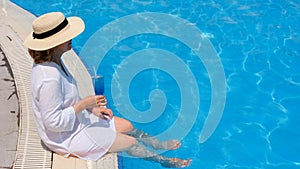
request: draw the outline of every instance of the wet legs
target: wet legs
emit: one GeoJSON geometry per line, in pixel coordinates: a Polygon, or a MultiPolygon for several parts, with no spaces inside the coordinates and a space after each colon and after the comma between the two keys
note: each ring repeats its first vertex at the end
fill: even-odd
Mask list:
{"type": "Polygon", "coordinates": [[[139,141],[145,144],[145,145],[153,147],[155,149],[160,149],[173,150],[179,148],[181,145],[179,141],[175,140],[171,140],[163,142],[160,142],[157,138],[153,137],[152,137],[147,133],[141,130],[134,128],[131,131],[124,133],[135,138],[139,141]]]}
{"type": "Polygon", "coordinates": [[[161,155],[155,153],[147,149],[143,145],[137,144],[133,144],[127,151],[127,152],[129,155],[145,159],[145,160],[154,161],[160,163],[162,166],[172,168],[180,168],[184,167],[189,166],[191,161],[190,159],[186,160],[181,159],[177,158],[168,158],[161,155]]]}

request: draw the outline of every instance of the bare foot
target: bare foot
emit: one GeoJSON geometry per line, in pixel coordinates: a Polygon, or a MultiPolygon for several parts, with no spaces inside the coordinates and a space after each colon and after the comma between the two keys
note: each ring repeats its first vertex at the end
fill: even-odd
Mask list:
{"type": "Polygon", "coordinates": [[[163,166],[169,168],[183,168],[189,166],[192,160],[191,159],[185,160],[184,160],[177,158],[169,158],[165,160],[160,164],[163,166]]]}
{"type": "Polygon", "coordinates": [[[171,140],[163,142],[162,142],[158,145],[156,145],[158,146],[154,148],[158,149],[173,150],[178,149],[181,145],[181,143],[177,140],[171,140]]]}

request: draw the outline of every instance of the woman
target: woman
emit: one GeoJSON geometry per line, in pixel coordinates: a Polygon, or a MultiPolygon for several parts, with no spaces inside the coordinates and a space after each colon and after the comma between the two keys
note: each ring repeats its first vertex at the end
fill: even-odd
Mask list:
{"type": "Polygon", "coordinates": [[[184,167],[190,165],[190,160],[186,160],[175,158],[168,158],[154,153],[138,142],[141,142],[156,149],[176,149],[180,147],[180,143],[176,140],[172,140],[165,142],[161,142],[140,130],[135,129],[129,121],[121,118],[115,117],[110,109],[105,108],[106,102],[105,96],[100,95],[96,95],[80,98],[78,92],[75,80],[66,68],[61,59],[62,54],[71,49],[72,39],[84,31],[84,22],[78,17],[72,17],[66,18],[61,12],[53,12],[42,15],[33,22],[33,33],[26,38],[24,43],[34,61],[31,79],[31,90],[34,114],[39,135],[45,144],[53,151],[66,157],[73,156],[88,160],[97,160],[107,152],[116,152],[125,151],[130,155],[158,162],[167,167],[184,167]],[[88,116],[88,123],[84,120],[88,116]]]}

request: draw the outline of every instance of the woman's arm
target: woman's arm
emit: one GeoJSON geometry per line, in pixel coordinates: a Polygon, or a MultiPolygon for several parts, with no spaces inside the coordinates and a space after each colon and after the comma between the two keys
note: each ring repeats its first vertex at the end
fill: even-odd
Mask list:
{"type": "Polygon", "coordinates": [[[56,79],[46,79],[48,80],[44,80],[37,90],[33,91],[37,93],[35,93],[35,101],[39,111],[41,115],[42,120],[44,124],[47,129],[54,132],[58,132],[71,131],[73,128],[75,122],[76,116],[74,108],[70,105],[69,107],[64,107],[63,105],[65,96],[63,91],[62,89],[62,85],[60,81],[56,79]]]}
{"type": "Polygon", "coordinates": [[[36,94],[37,105],[42,117],[43,122],[48,130],[55,132],[71,131],[74,125],[76,117],[76,113],[81,113],[84,109],[88,109],[92,110],[95,107],[106,106],[106,101],[105,97],[101,95],[93,96],[88,96],[84,98],[78,102],[73,105],[66,107],[63,106],[65,95],[62,89],[62,85],[60,80],[54,79],[48,79],[43,81],[36,94]]]}

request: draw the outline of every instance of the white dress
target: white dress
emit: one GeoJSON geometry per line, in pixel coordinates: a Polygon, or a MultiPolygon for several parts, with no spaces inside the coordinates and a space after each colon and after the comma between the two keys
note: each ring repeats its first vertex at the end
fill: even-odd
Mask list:
{"type": "Polygon", "coordinates": [[[75,80],[70,73],[66,69],[68,77],[56,63],[52,62],[45,62],[40,64],[34,64],[32,69],[31,82],[31,91],[33,106],[33,110],[39,135],[47,147],[53,151],[68,157],[71,153],[85,160],[97,160],[108,151],[114,141],[116,136],[116,132],[114,124],[114,119],[110,120],[104,120],[95,116],[90,112],[86,110],[76,114],[72,106],[74,104],[80,100],[75,80]]]}

